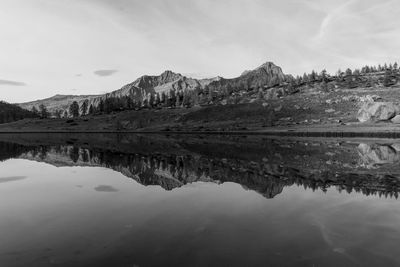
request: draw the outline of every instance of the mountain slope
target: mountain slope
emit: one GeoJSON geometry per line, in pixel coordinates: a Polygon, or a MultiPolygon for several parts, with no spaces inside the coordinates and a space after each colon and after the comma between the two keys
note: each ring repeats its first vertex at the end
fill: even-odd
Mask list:
{"type": "Polygon", "coordinates": [[[87,99],[89,102],[89,106],[97,107],[101,101],[110,98],[120,98],[127,97],[133,100],[133,102],[140,101],[149,100],[150,95],[163,94],[167,96],[173,91],[177,92],[192,91],[197,90],[202,91],[227,92],[254,89],[260,87],[279,84],[287,80],[289,76],[284,74],[281,68],[271,62],[267,62],[253,70],[244,72],[241,76],[231,79],[227,79],[219,77],[208,79],[198,79],[190,78],[168,70],[157,76],[153,76],[145,75],[126,85],[119,89],[103,95],[89,95],[85,96],[63,95],[58,95],[45,99],[19,104],[19,106],[25,109],[30,109],[34,106],[38,107],[40,104],[44,104],[51,113],[57,110],[68,110],[68,108],[73,101],[77,101],[81,105],[87,99]]]}

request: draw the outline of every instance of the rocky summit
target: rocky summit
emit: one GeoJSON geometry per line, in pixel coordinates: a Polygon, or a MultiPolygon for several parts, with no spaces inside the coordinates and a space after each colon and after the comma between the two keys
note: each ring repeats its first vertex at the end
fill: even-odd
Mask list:
{"type": "Polygon", "coordinates": [[[172,92],[177,93],[197,90],[201,95],[201,91],[214,92],[218,93],[223,92],[229,92],[253,89],[269,86],[277,85],[287,80],[290,76],[283,73],[282,69],[271,62],[266,62],[254,70],[246,71],[241,76],[230,79],[219,77],[204,79],[196,79],[188,77],[170,70],[165,71],[159,75],[152,76],[146,75],[140,77],[131,83],[125,85],[119,89],[103,95],[88,95],[84,96],[66,95],[58,95],[41,100],[18,104],[22,108],[31,110],[33,106],[37,107],[42,104],[46,106],[49,112],[53,112],[57,110],[68,111],[69,106],[76,100],[80,107],[86,99],[89,106],[97,107],[101,101],[110,98],[119,98],[128,97],[134,102],[148,100],[152,96],[164,94],[168,96],[172,92]]]}

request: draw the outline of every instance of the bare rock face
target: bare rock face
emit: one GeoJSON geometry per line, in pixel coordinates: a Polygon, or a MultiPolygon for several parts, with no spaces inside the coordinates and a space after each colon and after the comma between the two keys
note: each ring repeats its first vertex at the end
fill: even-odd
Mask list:
{"type": "Polygon", "coordinates": [[[364,102],[359,110],[357,115],[357,119],[361,122],[368,122],[387,121],[391,119],[396,116],[397,113],[399,113],[400,109],[397,105],[391,102],[364,102]]]}
{"type": "Polygon", "coordinates": [[[224,79],[222,78],[216,81],[211,82],[207,87],[212,90],[217,91],[232,89],[239,89],[243,90],[256,89],[261,87],[274,85],[279,84],[287,80],[289,76],[284,74],[281,68],[277,66],[271,62],[266,62],[257,68],[253,70],[249,71],[245,71],[241,76],[235,78],[229,79],[224,79]]]}
{"type": "Polygon", "coordinates": [[[361,143],[358,147],[358,152],[362,162],[366,165],[371,166],[382,164],[391,164],[395,163],[400,162],[400,154],[395,148],[390,145],[379,145],[375,144],[371,145],[369,144],[361,143]]]}
{"type": "Polygon", "coordinates": [[[391,119],[391,122],[395,124],[400,124],[400,115],[397,115],[391,119]]]}

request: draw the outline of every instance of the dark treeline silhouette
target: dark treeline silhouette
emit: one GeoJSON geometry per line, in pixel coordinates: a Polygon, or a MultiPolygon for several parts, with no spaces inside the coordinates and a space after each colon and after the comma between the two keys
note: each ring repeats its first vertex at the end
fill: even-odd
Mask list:
{"type": "Polygon", "coordinates": [[[6,123],[15,121],[20,120],[26,118],[34,118],[40,116],[36,113],[34,113],[30,111],[23,109],[16,105],[7,103],[2,101],[0,101],[0,123],[6,123]]]}
{"type": "Polygon", "coordinates": [[[109,97],[100,99],[98,106],[89,105],[89,107],[85,107],[84,103],[81,107],[82,112],[81,115],[91,115],[104,113],[108,114],[112,112],[116,112],[126,110],[152,109],[167,108],[187,108],[200,104],[204,95],[204,90],[201,89],[191,90],[192,91],[186,90],[183,91],[171,90],[167,92],[149,94],[142,99],[130,96],[116,97],[109,97]],[[87,109],[87,113],[82,111],[87,109]]]}

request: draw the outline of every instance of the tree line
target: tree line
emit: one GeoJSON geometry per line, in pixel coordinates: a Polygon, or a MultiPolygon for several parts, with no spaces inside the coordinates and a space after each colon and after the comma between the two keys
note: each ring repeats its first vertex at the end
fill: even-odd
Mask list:
{"type": "Polygon", "coordinates": [[[2,101],[0,101],[0,123],[6,123],[15,121],[20,120],[26,118],[33,118],[37,117],[37,115],[16,105],[7,103],[2,101]]]}
{"type": "Polygon", "coordinates": [[[55,110],[51,115],[46,108],[42,103],[38,108],[32,107],[32,113],[39,117],[44,118],[52,117],[59,118],[77,117],[89,115],[106,114],[126,110],[132,110],[162,108],[180,108],[212,103],[229,97],[233,99],[233,103],[239,102],[242,91],[249,91],[261,88],[279,86],[283,84],[289,92],[296,92],[300,86],[317,82],[321,82],[321,87],[325,88],[330,81],[337,81],[342,82],[349,88],[354,88],[359,86],[358,81],[360,76],[368,76],[368,74],[380,73],[384,72],[383,85],[390,86],[397,83],[397,75],[400,71],[397,63],[372,66],[367,65],[359,69],[353,69],[348,68],[344,71],[339,69],[332,77],[325,69],[318,73],[314,70],[310,73],[305,73],[301,76],[288,76],[285,82],[278,81],[277,79],[273,79],[266,84],[258,84],[250,86],[246,80],[238,82],[236,88],[229,83],[224,84],[221,82],[217,88],[213,85],[197,88],[193,90],[177,90],[173,89],[166,92],[152,94],[150,93],[143,97],[135,97],[131,95],[120,97],[109,96],[104,98],[97,99],[95,105],[87,99],[80,104],[76,101],[72,102],[67,110],[55,110]]]}

